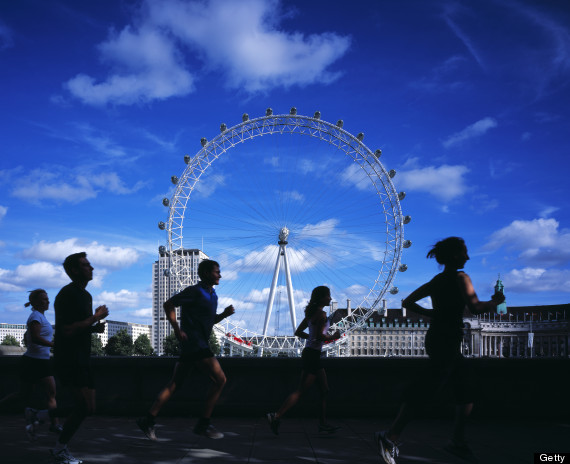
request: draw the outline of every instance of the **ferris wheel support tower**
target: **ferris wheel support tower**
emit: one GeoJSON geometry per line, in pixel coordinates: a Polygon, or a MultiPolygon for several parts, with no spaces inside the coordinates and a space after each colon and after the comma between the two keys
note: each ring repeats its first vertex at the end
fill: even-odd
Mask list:
{"type": "Polygon", "coordinates": [[[267,306],[263,334],[265,337],[267,334],[267,330],[272,310],[278,278],[280,270],[281,259],[283,259],[286,280],[289,308],[293,330],[296,330],[296,320],[294,300],[293,289],[290,273],[289,265],[286,250],[287,240],[290,232],[286,226],[280,229],[278,245],[279,243],[279,249],[274,273],[267,306]]]}

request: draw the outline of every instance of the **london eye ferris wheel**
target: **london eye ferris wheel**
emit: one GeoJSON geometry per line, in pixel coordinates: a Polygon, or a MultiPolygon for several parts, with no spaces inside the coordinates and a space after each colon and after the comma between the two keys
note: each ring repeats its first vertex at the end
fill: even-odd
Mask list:
{"type": "MultiPolygon", "coordinates": [[[[386,170],[380,161],[381,150],[372,151],[363,142],[364,134],[353,135],[344,129],[342,120],[332,123],[323,120],[318,110],[312,117],[297,114],[295,107],[287,114],[275,115],[267,108],[265,116],[251,119],[244,113],[241,123],[231,127],[221,124],[219,134],[210,140],[201,138],[201,149],[193,156],[184,156],[186,166],[181,176],[172,176],[174,191],[171,198],[164,198],[163,203],[168,209],[168,220],[159,222],[159,228],[167,232],[167,244],[161,247],[168,257],[167,273],[173,283],[172,294],[194,283],[182,263],[184,249],[198,248],[221,265],[222,277],[219,293],[220,306],[234,305],[237,312],[214,327],[219,336],[246,351],[297,354],[305,343],[293,335],[313,288],[320,285],[328,285],[336,305],[347,308],[333,322],[332,329],[338,329],[345,335],[364,324],[379,307],[386,293],[396,294],[399,290],[393,284],[396,274],[408,268],[401,263],[402,251],[412,243],[404,238],[404,226],[412,218],[403,215],[400,203],[406,193],[396,191],[392,181],[397,172],[386,170]]],[[[335,349],[347,341],[344,336],[324,349],[335,349]]]]}

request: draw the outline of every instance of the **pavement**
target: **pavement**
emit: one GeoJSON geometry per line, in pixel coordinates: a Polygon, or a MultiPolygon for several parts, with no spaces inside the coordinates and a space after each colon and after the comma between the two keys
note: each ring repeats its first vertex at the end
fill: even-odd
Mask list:
{"type": "MultiPolygon", "coordinates": [[[[123,417],[95,416],[87,418],[70,444],[70,451],[86,463],[154,464],[237,463],[269,463],[274,464],[307,463],[334,464],[349,463],[364,464],[380,462],[373,438],[374,431],[387,428],[388,420],[360,419],[331,419],[331,423],[343,427],[334,435],[318,434],[316,419],[285,417],[282,422],[279,436],[272,435],[265,418],[214,418],[212,423],[226,435],[223,439],[213,440],[191,433],[195,420],[178,417],[162,417],[156,427],[158,442],[150,442],[138,428],[133,418],[123,417]]],[[[473,420],[468,427],[469,443],[482,464],[534,463],[534,452],[570,452],[570,420],[546,422],[485,419],[473,420]]],[[[410,423],[403,436],[398,464],[426,463],[457,464],[465,462],[445,452],[442,448],[448,439],[451,428],[451,421],[433,419],[421,419],[410,423]]],[[[2,444],[0,451],[0,462],[4,464],[21,463],[51,463],[49,450],[55,444],[55,435],[49,432],[46,425],[40,426],[36,439],[30,443],[24,431],[25,422],[22,415],[1,415],[0,420],[0,433],[2,444]]]]}

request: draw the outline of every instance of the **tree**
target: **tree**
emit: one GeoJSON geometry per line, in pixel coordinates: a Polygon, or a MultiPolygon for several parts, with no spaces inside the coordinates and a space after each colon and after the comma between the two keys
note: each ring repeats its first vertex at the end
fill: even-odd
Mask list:
{"type": "Polygon", "coordinates": [[[6,335],[3,340],[1,344],[1,345],[10,346],[20,346],[20,344],[19,342],[14,336],[10,335],[6,335]]]}
{"type": "Polygon", "coordinates": [[[212,331],[210,335],[208,343],[210,349],[215,356],[219,355],[220,353],[221,348],[217,338],[214,333],[214,331],[212,331]]]}
{"type": "Polygon", "coordinates": [[[91,334],[91,355],[94,356],[104,356],[105,354],[105,350],[104,350],[102,342],[99,336],[95,334],[91,334]]]}
{"type": "Polygon", "coordinates": [[[144,356],[151,356],[155,353],[151,345],[150,340],[146,334],[142,334],[134,341],[134,354],[144,356]]]}
{"type": "Polygon", "coordinates": [[[126,329],[122,329],[113,336],[109,338],[107,345],[105,347],[105,354],[112,356],[131,356],[133,352],[133,344],[132,337],[127,333],[126,329]]]}
{"type": "Polygon", "coordinates": [[[171,333],[164,339],[163,344],[163,356],[178,356],[180,351],[180,347],[179,342],[176,337],[174,333],[171,333]]]}

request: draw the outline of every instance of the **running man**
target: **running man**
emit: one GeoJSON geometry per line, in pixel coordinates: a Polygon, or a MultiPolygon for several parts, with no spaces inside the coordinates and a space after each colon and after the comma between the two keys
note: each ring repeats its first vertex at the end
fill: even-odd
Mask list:
{"type": "Polygon", "coordinates": [[[217,402],[226,382],[226,377],[218,361],[210,350],[208,342],[214,324],[232,315],[235,311],[233,305],[226,307],[222,313],[217,314],[218,297],[213,287],[219,284],[221,277],[219,265],[215,260],[203,260],[198,266],[198,274],[200,281],[196,285],[190,286],[172,297],[163,304],[163,308],[176,336],[180,343],[181,355],[176,364],[172,377],[166,386],[161,390],[146,416],[138,419],[136,423],[150,440],[156,441],[155,426],[156,417],[162,408],[191,371],[195,368],[199,369],[210,378],[213,382],[207,394],[202,414],[194,428],[193,433],[215,439],[223,438],[223,434],[210,424],[210,420],[214,407],[217,402]],[[179,326],[176,314],[175,307],[181,307],[179,326]]]}
{"type": "Polygon", "coordinates": [[[73,457],[69,451],[67,446],[85,418],[95,412],[95,388],[90,366],[91,342],[91,333],[103,333],[106,325],[101,321],[110,313],[105,305],[97,307],[94,314],[92,307],[92,298],[86,287],[93,277],[93,268],[88,260],[85,251],[68,256],[63,263],[64,270],[73,281],[61,289],[56,297],[54,305],[56,322],[54,356],[56,374],[62,384],[73,392],[74,400],[73,409],[67,418],[52,454],[56,463],[79,464],[83,461],[73,457]]]}

